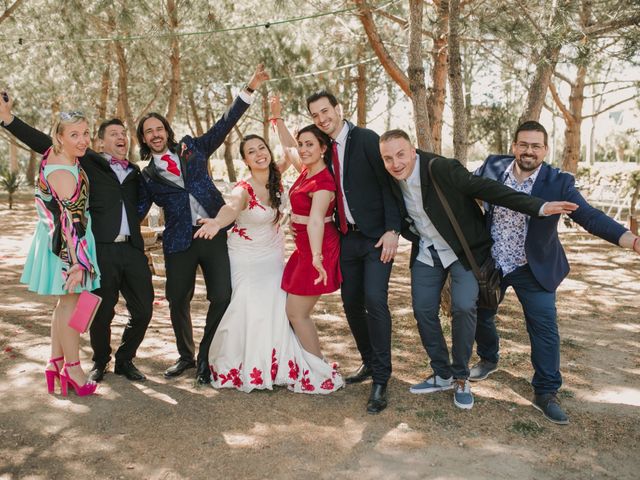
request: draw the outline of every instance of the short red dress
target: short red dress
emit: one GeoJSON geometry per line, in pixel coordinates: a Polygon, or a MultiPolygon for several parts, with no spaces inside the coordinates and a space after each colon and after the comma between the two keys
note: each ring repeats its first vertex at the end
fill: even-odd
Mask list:
{"type": "MultiPolygon", "coordinates": [[[[314,286],[318,273],[312,264],[312,254],[306,225],[291,222],[296,234],[295,244],[296,248],[285,266],[281,286],[284,291],[295,295],[312,296],[333,292],[339,289],[342,279],[339,265],[340,243],[340,238],[338,230],[333,222],[326,222],[325,226],[322,247],[323,265],[327,273],[327,284],[320,283],[314,286]]],[[[289,191],[290,202],[292,213],[303,216],[309,216],[311,208],[312,200],[308,193],[324,190],[336,192],[335,180],[327,168],[308,178],[308,171],[304,169],[289,191]]],[[[335,198],[327,209],[326,216],[332,216],[335,206],[335,198]]]]}

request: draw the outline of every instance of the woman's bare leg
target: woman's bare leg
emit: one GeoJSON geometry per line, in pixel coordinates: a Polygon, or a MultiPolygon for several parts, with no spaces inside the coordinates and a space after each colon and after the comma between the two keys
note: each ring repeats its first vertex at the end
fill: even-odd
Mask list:
{"type": "Polygon", "coordinates": [[[303,348],[308,352],[320,358],[323,358],[318,335],[315,325],[310,317],[310,315],[319,297],[320,296],[302,296],[289,294],[287,298],[286,309],[287,316],[303,348]]]}

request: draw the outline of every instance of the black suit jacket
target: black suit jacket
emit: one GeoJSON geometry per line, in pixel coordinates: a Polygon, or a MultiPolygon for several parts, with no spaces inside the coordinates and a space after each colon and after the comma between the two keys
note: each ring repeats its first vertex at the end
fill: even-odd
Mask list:
{"type": "MultiPolygon", "coordinates": [[[[89,209],[92,219],[92,231],[96,241],[102,243],[111,243],[119,233],[122,219],[122,204],[124,203],[130,230],[131,244],[136,248],[143,250],[144,246],[137,214],[137,207],[139,196],[139,182],[140,168],[131,162],[132,169],[121,185],[109,163],[101,154],[89,149],[84,156],[80,158],[80,164],[85,171],[89,180],[89,209]]],[[[45,134],[27,124],[14,116],[13,121],[4,127],[12,134],[36,152],[43,154],[52,144],[51,138],[45,134]]]]}
{"type": "Polygon", "coordinates": [[[349,131],[345,147],[345,157],[343,177],[343,187],[350,211],[360,231],[366,236],[377,240],[387,231],[393,230],[400,231],[401,219],[399,207],[391,189],[390,181],[384,167],[379,148],[379,136],[371,130],[355,126],[348,121],[349,131]]]}
{"type": "MultiPolygon", "coordinates": [[[[418,150],[423,205],[425,212],[437,230],[454,252],[466,269],[471,268],[458,238],[432,184],[429,172],[429,162],[433,161],[433,175],[448,202],[451,209],[455,216],[476,261],[480,266],[490,253],[492,241],[482,210],[475,199],[481,199],[489,203],[506,207],[531,216],[537,217],[544,200],[516,191],[498,182],[474,175],[455,159],[449,159],[418,150]]],[[[419,237],[407,212],[399,184],[393,181],[393,191],[400,202],[404,219],[402,232],[405,237],[412,241],[411,266],[419,252],[419,237]]]]}

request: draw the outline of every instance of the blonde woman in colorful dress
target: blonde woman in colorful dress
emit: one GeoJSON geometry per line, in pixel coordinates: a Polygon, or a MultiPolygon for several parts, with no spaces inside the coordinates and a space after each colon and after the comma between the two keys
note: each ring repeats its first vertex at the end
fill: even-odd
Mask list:
{"type": "Polygon", "coordinates": [[[51,358],[45,370],[48,392],[53,393],[57,380],[61,383],[62,394],[66,396],[70,385],[80,397],[95,393],[97,385],[88,381],[79,361],[79,333],[68,324],[82,290],[93,290],[99,287],[100,274],[97,266],[94,237],[91,232],[91,220],[88,210],[89,182],[77,159],[84,155],[90,143],[89,125],[81,112],[61,112],[54,126],[52,137],[53,145],[42,157],[35,194],[35,199],[38,221],[21,279],[30,291],[43,295],[56,295],[58,300],[53,313],[51,329],[51,358]]]}

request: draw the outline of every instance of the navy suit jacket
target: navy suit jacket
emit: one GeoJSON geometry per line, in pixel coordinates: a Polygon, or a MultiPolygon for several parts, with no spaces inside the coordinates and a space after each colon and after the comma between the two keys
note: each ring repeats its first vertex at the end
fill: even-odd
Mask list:
{"type": "Polygon", "coordinates": [[[147,214],[152,202],[163,208],[165,219],[165,228],[163,234],[163,250],[165,254],[175,253],[186,250],[191,246],[193,233],[189,193],[201,204],[211,218],[215,217],[224,203],[222,195],[213,182],[208,173],[208,160],[211,155],[223,142],[227,135],[250,105],[237,97],[225,114],[204,135],[194,138],[190,136],[184,136],[178,144],[175,152],[179,155],[184,183],[184,188],[162,177],[152,159],[147,167],[143,169],[141,179],[141,197],[138,207],[138,213],[141,219],[147,214]]]}
{"type": "MultiPolygon", "coordinates": [[[[601,211],[591,206],[575,187],[575,180],[572,175],[543,163],[532,189],[531,195],[550,201],[568,201],[578,204],[579,208],[569,216],[590,233],[617,245],[621,236],[628,230],[601,211]]],[[[553,292],[567,275],[570,268],[563,248],[558,237],[557,226],[560,214],[546,217],[530,217],[525,243],[525,252],[529,266],[534,276],[544,289],[553,292]]],[[[492,155],[487,158],[483,164],[475,173],[480,176],[504,182],[506,168],[514,161],[514,156],[492,155]]],[[[493,218],[493,206],[485,204],[487,224],[490,229],[493,218]]]]}
{"type": "MultiPolygon", "coordinates": [[[[351,213],[355,222],[362,234],[371,239],[377,240],[387,231],[393,230],[399,231],[401,227],[401,220],[399,207],[391,191],[390,181],[380,154],[378,134],[371,130],[355,126],[348,121],[349,131],[345,147],[345,157],[343,177],[344,192],[351,213]]],[[[339,221],[336,207],[336,222],[339,228],[339,221]]],[[[329,169],[333,172],[332,164],[329,169]]]]}

